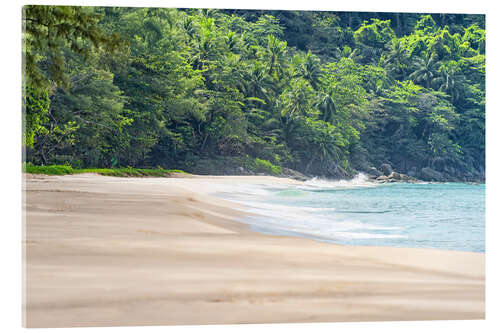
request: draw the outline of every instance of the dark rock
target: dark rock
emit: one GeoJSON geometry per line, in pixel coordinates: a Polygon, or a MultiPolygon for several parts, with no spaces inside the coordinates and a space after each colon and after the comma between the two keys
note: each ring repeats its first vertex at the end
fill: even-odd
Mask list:
{"type": "Polygon", "coordinates": [[[400,179],[403,181],[407,181],[411,179],[413,177],[408,176],[410,175],[402,174],[401,172],[400,177],[400,179]]]}
{"type": "Polygon", "coordinates": [[[380,165],[379,169],[385,176],[389,176],[393,171],[393,169],[391,165],[387,163],[385,163],[380,165]]]}
{"type": "Polygon", "coordinates": [[[439,182],[444,181],[444,177],[443,177],[442,173],[427,167],[423,168],[422,167],[420,178],[426,181],[437,181],[439,182]]]}
{"type": "Polygon", "coordinates": [[[366,169],[366,173],[372,176],[378,177],[383,175],[383,173],[378,170],[374,167],[369,167],[371,168],[366,169]]]}
{"type": "Polygon", "coordinates": [[[309,180],[310,178],[295,170],[290,169],[286,168],[282,168],[282,174],[285,176],[296,180],[303,181],[309,180]]]}
{"type": "Polygon", "coordinates": [[[326,171],[326,176],[333,179],[351,179],[352,177],[348,172],[341,167],[335,163],[331,163],[327,166],[326,171]]]}
{"type": "Polygon", "coordinates": [[[391,172],[389,176],[388,177],[388,178],[396,180],[400,180],[402,179],[401,174],[398,173],[394,171],[392,172],[391,172]]]}

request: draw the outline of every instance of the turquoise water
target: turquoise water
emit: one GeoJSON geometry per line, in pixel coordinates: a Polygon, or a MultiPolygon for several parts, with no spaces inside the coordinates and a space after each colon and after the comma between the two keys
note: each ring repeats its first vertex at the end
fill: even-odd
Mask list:
{"type": "Polygon", "coordinates": [[[252,215],[244,220],[253,230],[269,234],[290,235],[349,245],[366,245],[442,249],[451,250],[485,252],[485,186],[460,183],[430,183],[412,184],[402,183],[380,184],[371,183],[361,174],[355,180],[334,182],[321,180],[313,180],[300,185],[256,185],[238,186],[238,190],[218,193],[221,197],[244,204],[252,215]]]}

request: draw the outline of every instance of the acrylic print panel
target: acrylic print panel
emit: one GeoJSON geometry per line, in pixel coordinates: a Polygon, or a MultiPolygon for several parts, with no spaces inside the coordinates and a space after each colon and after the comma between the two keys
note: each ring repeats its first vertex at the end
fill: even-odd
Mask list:
{"type": "Polygon", "coordinates": [[[481,14],[445,14],[264,10],[32,6],[23,7],[23,57],[24,153],[24,325],[28,327],[60,327],[437,320],[484,318],[485,122],[485,16],[481,14]]]}

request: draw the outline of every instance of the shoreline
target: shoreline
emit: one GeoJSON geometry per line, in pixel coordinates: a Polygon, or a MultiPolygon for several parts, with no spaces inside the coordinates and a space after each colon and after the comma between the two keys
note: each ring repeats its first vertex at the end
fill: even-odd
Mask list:
{"type": "Polygon", "coordinates": [[[83,174],[64,176],[25,175],[26,240],[22,243],[26,254],[26,319],[24,325],[30,327],[55,327],[258,323],[458,319],[484,319],[484,253],[425,249],[343,245],[287,236],[266,235],[252,230],[238,218],[244,216],[238,205],[206,194],[211,182],[302,182],[289,179],[265,176],[202,176],[174,178],[120,178],[83,174]]]}

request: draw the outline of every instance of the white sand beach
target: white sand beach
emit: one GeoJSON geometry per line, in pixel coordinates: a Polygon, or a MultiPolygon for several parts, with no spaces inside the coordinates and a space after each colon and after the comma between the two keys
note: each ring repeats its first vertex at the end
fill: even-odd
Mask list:
{"type": "Polygon", "coordinates": [[[28,327],[56,327],[207,324],[407,320],[456,319],[483,319],[485,315],[485,257],[483,253],[384,247],[346,246],[293,237],[264,235],[250,230],[240,220],[244,214],[236,204],[208,195],[207,187],[226,182],[295,182],[284,178],[248,176],[169,178],[122,178],[83,174],[66,176],[25,175],[25,206],[26,218],[24,247],[25,255],[24,325],[28,327]]]}

